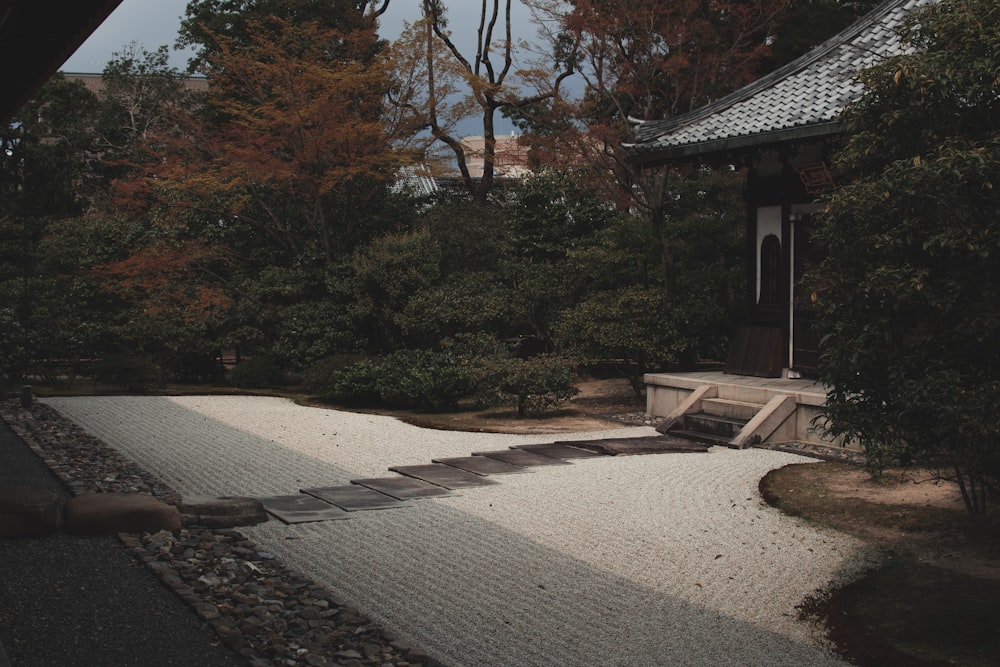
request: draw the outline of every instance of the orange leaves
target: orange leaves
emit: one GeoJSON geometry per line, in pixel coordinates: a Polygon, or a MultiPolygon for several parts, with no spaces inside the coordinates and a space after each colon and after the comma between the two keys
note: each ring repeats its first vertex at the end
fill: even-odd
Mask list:
{"type": "Polygon", "coordinates": [[[169,315],[190,323],[202,321],[219,315],[229,307],[231,300],[226,293],[217,271],[220,265],[226,265],[229,260],[221,250],[193,241],[178,245],[152,245],[141,248],[126,259],[95,268],[93,273],[105,281],[105,287],[122,298],[141,307],[144,313],[155,315],[169,315]]]}
{"type": "Polygon", "coordinates": [[[763,0],[751,3],[719,0],[708,4],[697,0],[577,0],[574,11],[565,19],[565,27],[579,38],[582,49],[584,67],[590,69],[589,79],[615,96],[619,112],[643,118],[662,118],[686,111],[750,81],[756,76],[756,67],[767,50],[766,39],[776,10],[785,4],[785,0],[763,0]]]}
{"type": "Polygon", "coordinates": [[[341,245],[349,229],[338,225],[338,214],[330,208],[335,200],[342,209],[346,196],[359,197],[353,203],[361,208],[395,172],[402,159],[393,146],[394,137],[382,120],[382,103],[389,86],[388,62],[379,54],[373,29],[345,32],[311,23],[293,24],[274,17],[250,27],[250,37],[239,41],[216,35],[218,50],[206,56],[210,80],[209,107],[217,119],[207,125],[162,169],[164,184],[178,196],[195,198],[203,207],[216,207],[218,215],[239,215],[294,252],[316,243],[328,254],[341,245]]]}

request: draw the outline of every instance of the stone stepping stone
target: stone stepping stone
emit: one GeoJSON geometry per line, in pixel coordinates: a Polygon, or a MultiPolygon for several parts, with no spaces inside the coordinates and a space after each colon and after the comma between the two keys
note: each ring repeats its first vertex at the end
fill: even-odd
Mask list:
{"type": "Polygon", "coordinates": [[[474,456],[432,459],[432,462],[447,465],[480,475],[505,474],[522,473],[527,471],[525,467],[491,458],[473,455],[474,456]]]}
{"type": "Polygon", "coordinates": [[[199,496],[187,496],[177,505],[183,525],[197,525],[212,528],[228,528],[252,525],[268,521],[269,518],[260,501],[254,498],[225,496],[221,497],[199,496]]]}
{"type": "Polygon", "coordinates": [[[367,510],[392,509],[401,508],[407,506],[403,501],[370,488],[357,485],[349,485],[347,486],[306,488],[301,491],[349,512],[367,510]]]}
{"type": "Polygon", "coordinates": [[[363,486],[400,500],[413,500],[431,497],[444,497],[454,495],[447,489],[441,486],[410,477],[398,477],[351,480],[352,484],[363,486]]]}
{"type": "Polygon", "coordinates": [[[472,456],[479,456],[497,460],[523,467],[534,466],[565,465],[569,465],[568,461],[521,449],[509,449],[505,450],[480,452],[474,452],[472,456]]]}
{"type": "Polygon", "coordinates": [[[309,495],[298,494],[292,495],[275,496],[258,498],[266,511],[287,524],[293,524],[322,521],[347,519],[350,515],[347,511],[309,495]]]}
{"type": "Polygon", "coordinates": [[[462,488],[483,486],[497,484],[495,480],[488,479],[487,477],[446,465],[435,463],[431,464],[391,467],[389,471],[428,482],[452,490],[462,488]]]}
{"type": "Polygon", "coordinates": [[[709,452],[710,446],[706,444],[669,436],[658,435],[633,438],[607,438],[598,440],[580,441],[560,441],[555,443],[579,448],[610,456],[673,453],[709,452]]]}
{"type": "Polygon", "coordinates": [[[578,459],[595,457],[604,455],[599,453],[564,444],[554,443],[548,444],[520,445],[514,448],[560,459],[578,459]]]}

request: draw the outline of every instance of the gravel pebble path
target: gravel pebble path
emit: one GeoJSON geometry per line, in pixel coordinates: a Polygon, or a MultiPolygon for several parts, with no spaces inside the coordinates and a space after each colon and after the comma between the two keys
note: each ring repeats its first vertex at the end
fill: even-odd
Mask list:
{"type": "MultiPolygon", "coordinates": [[[[454,497],[412,502],[406,509],[363,512],[346,521],[290,525],[273,521],[242,531],[269,553],[353,605],[388,631],[451,666],[590,664],[613,665],[838,665],[820,645],[812,629],[796,620],[796,606],[804,597],[863,566],[867,552],[857,540],[782,515],[761,502],[756,483],[769,469],[809,459],[779,451],[712,449],[711,453],[599,458],[502,477],[499,485],[468,490],[454,497]]],[[[159,476],[183,495],[269,495],[293,493],[302,487],[339,485],[360,477],[386,476],[388,466],[426,463],[435,458],[567,438],[430,431],[384,417],[302,407],[287,400],[255,397],[105,398],[47,399],[51,406],[159,476]]],[[[614,437],[652,435],[651,427],[610,430],[614,437]]]]}

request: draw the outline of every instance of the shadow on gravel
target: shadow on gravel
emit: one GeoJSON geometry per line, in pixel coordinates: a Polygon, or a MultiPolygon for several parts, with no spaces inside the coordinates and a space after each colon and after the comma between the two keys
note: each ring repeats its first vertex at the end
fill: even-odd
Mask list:
{"type": "Polygon", "coordinates": [[[1000,665],[1000,525],[996,519],[972,519],[961,510],[937,506],[930,502],[903,504],[889,501],[900,483],[889,476],[881,483],[862,483],[864,494],[842,482],[846,473],[858,477],[855,470],[840,463],[798,464],[774,470],[762,479],[759,488],[766,501],[786,513],[856,535],[885,550],[884,564],[853,583],[810,599],[801,607],[802,616],[826,624],[828,636],[843,655],[862,667],[934,667],[948,665],[983,667],[1000,665]]]}

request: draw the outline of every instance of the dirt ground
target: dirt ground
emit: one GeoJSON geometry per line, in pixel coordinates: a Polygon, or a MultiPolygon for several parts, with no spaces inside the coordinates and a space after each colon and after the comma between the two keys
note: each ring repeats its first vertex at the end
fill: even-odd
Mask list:
{"type": "Polygon", "coordinates": [[[848,658],[861,665],[1000,665],[1000,525],[995,517],[973,518],[967,514],[957,484],[926,470],[890,471],[877,481],[856,465],[825,463],[797,464],[773,471],[761,481],[761,491],[767,501],[788,513],[856,535],[878,546],[884,554],[883,565],[843,589],[823,592],[803,605],[802,616],[825,624],[830,638],[848,658]]]}
{"type": "Polygon", "coordinates": [[[635,394],[627,379],[586,379],[577,384],[580,393],[558,409],[540,416],[519,417],[513,407],[501,407],[482,410],[465,410],[452,412],[387,411],[383,414],[391,414],[416,425],[439,429],[528,434],[553,434],[604,430],[636,425],[632,423],[610,420],[602,415],[618,415],[642,413],[645,409],[645,396],[635,394]]]}
{"type": "MultiPolygon", "coordinates": [[[[1000,665],[1000,528],[1000,520],[968,517],[957,485],[929,471],[891,471],[877,481],[857,465],[823,462],[785,466],[761,479],[761,491],[767,501],[785,512],[856,535],[878,547],[884,555],[882,566],[842,589],[821,592],[802,603],[802,619],[822,624],[836,649],[855,664],[877,666],[1000,665]]],[[[538,417],[518,418],[512,409],[442,413],[390,413],[413,423],[439,428],[522,433],[557,433],[573,431],[602,430],[631,424],[607,419],[607,415],[635,415],[645,410],[645,397],[635,395],[626,380],[588,380],[580,384],[581,393],[557,412],[538,417]]]]}

